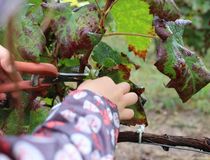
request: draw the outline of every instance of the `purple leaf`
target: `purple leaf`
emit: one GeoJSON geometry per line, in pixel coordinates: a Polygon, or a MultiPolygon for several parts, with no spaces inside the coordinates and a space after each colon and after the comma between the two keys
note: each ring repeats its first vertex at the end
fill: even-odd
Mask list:
{"type": "Polygon", "coordinates": [[[167,87],[175,89],[179,95],[183,102],[185,102],[201,89],[207,85],[210,81],[210,73],[205,66],[200,58],[196,54],[185,47],[184,43],[182,38],[184,30],[184,26],[191,23],[189,20],[183,20],[179,19],[174,22],[172,21],[167,22],[160,19],[156,19],[155,24],[156,32],[161,39],[160,43],[158,47],[158,51],[157,53],[158,59],[155,65],[159,71],[168,76],[171,80],[167,85],[167,87]]]}

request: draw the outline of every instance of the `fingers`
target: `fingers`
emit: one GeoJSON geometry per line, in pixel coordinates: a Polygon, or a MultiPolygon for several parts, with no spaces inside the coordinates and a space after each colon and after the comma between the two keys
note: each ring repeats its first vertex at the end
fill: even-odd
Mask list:
{"type": "Polygon", "coordinates": [[[6,72],[11,73],[13,72],[14,67],[12,66],[9,51],[0,45],[0,63],[2,67],[6,72]]]}
{"type": "Polygon", "coordinates": [[[129,84],[130,83],[124,82],[120,82],[122,83],[117,84],[117,89],[124,94],[128,93],[129,92],[131,88],[129,84]]]}
{"type": "Polygon", "coordinates": [[[1,65],[5,72],[6,71],[8,73],[12,73],[14,69],[14,67],[12,65],[9,57],[7,58],[8,57],[4,57],[6,58],[1,61],[1,65]]]}
{"type": "Polygon", "coordinates": [[[110,78],[108,77],[102,77],[94,80],[88,80],[82,83],[78,88],[79,89],[87,89],[92,91],[96,93],[97,94],[104,96],[115,104],[116,104],[119,112],[120,118],[122,120],[126,120],[130,119],[134,116],[134,112],[132,109],[126,108],[125,107],[135,104],[138,100],[138,97],[136,93],[130,91],[131,88],[129,84],[130,83],[124,82],[117,84],[110,78]]]}
{"type": "Polygon", "coordinates": [[[138,97],[136,93],[132,92],[130,92],[124,95],[123,96],[121,100],[121,107],[124,108],[124,107],[129,106],[134,104],[138,101],[138,97]]]}
{"type": "Polygon", "coordinates": [[[121,112],[120,113],[120,120],[128,120],[132,118],[133,118],[134,114],[134,111],[131,109],[127,108],[125,109],[121,112]]]}
{"type": "MultiPolygon", "coordinates": [[[[116,85],[114,81],[109,77],[107,76],[102,77],[94,80],[96,80],[99,81],[110,84],[111,85],[116,85]]],[[[103,85],[103,84],[102,83],[102,85],[103,85]]]]}
{"type": "Polygon", "coordinates": [[[138,98],[137,94],[133,92],[130,92],[124,95],[123,96],[120,102],[119,111],[121,121],[122,120],[126,120],[131,119],[134,115],[134,111],[132,109],[126,108],[125,107],[135,104],[138,100],[138,98]]]}

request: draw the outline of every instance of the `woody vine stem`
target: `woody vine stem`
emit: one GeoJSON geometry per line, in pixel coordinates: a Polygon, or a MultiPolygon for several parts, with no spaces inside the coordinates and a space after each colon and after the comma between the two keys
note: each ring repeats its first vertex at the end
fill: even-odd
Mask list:
{"type": "MultiPolygon", "coordinates": [[[[173,148],[183,150],[192,151],[210,155],[210,139],[205,137],[203,138],[196,138],[179,136],[175,136],[164,134],[166,135],[158,135],[147,133],[143,133],[142,136],[142,144],[147,144],[161,146],[165,151],[169,151],[169,148],[173,148]]],[[[135,132],[127,131],[123,132],[120,132],[118,139],[118,142],[126,142],[139,143],[139,133],[135,132]]]]}

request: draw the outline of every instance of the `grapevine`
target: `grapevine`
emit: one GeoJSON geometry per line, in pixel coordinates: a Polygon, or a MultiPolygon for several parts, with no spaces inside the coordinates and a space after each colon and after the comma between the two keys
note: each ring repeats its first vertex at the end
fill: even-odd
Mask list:
{"type": "MultiPolygon", "coordinates": [[[[183,102],[187,101],[195,94],[210,83],[210,73],[196,53],[185,46],[183,39],[184,30],[192,21],[180,19],[181,15],[177,6],[173,0],[168,1],[160,0],[133,0],[130,2],[123,0],[106,0],[102,1],[94,0],[71,3],[62,1],[36,0],[38,1],[30,0],[23,2],[20,0],[15,0],[16,10],[8,7],[10,2],[5,2],[5,5],[0,6],[0,10],[5,12],[4,18],[0,18],[0,34],[6,36],[5,41],[1,43],[7,46],[15,60],[27,61],[36,63],[45,62],[54,64],[60,72],[88,73],[88,78],[95,78],[103,76],[109,76],[117,83],[125,81],[130,83],[133,91],[139,95],[139,101],[134,105],[129,107],[136,111],[133,120],[121,122],[127,125],[148,125],[146,114],[143,107],[146,102],[144,95],[145,88],[131,80],[132,72],[141,69],[141,63],[146,63],[147,51],[152,39],[157,40],[157,60],[155,65],[159,71],[170,78],[170,82],[165,86],[169,88],[174,88],[183,102]]],[[[62,101],[68,91],[74,89],[82,81],[78,81],[75,85],[63,83],[55,84],[45,92],[19,92],[15,98],[8,94],[8,102],[0,102],[0,122],[1,132],[8,134],[18,134],[31,132],[35,127],[44,120],[51,107],[62,101]],[[19,124],[13,125],[16,120],[19,120],[19,124]],[[24,98],[24,105],[19,101],[24,98]]],[[[168,147],[177,146],[185,146],[201,150],[210,153],[210,141],[208,138],[204,139],[197,139],[164,135],[160,136],[151,134],[143,133],[142,141],[148,143],[161,145],[166,151],[168,147]],[[186,140],[183,145],[180,140],[186,140]],[[200,144],[196,145],[195,141],[200,144]]],[[[137,142],[140,134],[128,132],[120,133],[119,141],[137,142]]],[[[30,79],[26,74],[23,78],[30,79]]]]}

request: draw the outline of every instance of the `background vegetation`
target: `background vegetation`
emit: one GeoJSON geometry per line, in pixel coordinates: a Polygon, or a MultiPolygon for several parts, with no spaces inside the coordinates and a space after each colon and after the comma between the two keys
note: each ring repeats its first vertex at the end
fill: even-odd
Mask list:
{"type": "MultiPolygon", "coordinates": [[[[65,11],[52,12],[56,15],[51,17],[48,11],[51,6],[43,6],[44,10],[40,9],[40,5],[41,1],[30,0],[29,2],[34,4],[27,6],[20,17],[16,28],[18,31],[16,44],[18,52],[22,55],[24,60],[29,60],[40,62],[51,62],[57,66],[60,71],[72,71],[80,65],[81,57],[85,58],[91,55],[90,65],[101,71],[101,76],[108,74],[105,70],[113,71],[113,75],[108,75],[119,81],[129,80],[124,77],[126,73],[128,78],[131,70],[131,79],[134,84],[142,85],[146,88],[145,95],[148,100],[145,107],[146,111],[152,110],[161,111],[162,109],[173,110],[177,109],[182,110],[189,110],[194,109],[199,110],[205,113],[210,113],[210,108],[209,104],[210,100],[210,85],[207,86],[194,96],[187,103],[183,104],[174,89],[165,89],[164,85],[170,80],[165,76],[160,74],[154,66],[156,59],[156,40],[149,46],[147,57],[145,56],[146,50],[155,34],[152,28],[152,15],[148,15],[149,5],[142,1],[133,1],[130,3],[122,0],[113,7],[110,14],[104,24],[107,32],[100,43],[96,47],[95,45],[101,40],[98,34],[104,34],[103,25],[99,27],[103,19],[98,20],[98,13],[95,9],[85,16],[87,9],[81,9],[73,13],[69,4],[65,11]],[[125,40],[122,36],[114,36],[108,37],[112,34],[118,32],[137,33],[150,34],[146,37],[133,37],[126,36],[125,40]],[[44,14],[46,14],[53,20],[43,34],[40,29],[40,26],[43,27],[41,22],[45,22],[44,14]],[[128,44],[134,44],[134,54],[128,50],[128,44]],[[89,41],[89,36],[96,40],[94,43],[89,41]],[[89,35],[87,31],[99,33],[97,34],[89,35]],[[115,74],[115,70],[120,70],[119,74],[115,74]],[[122,53],[127,56],[128,59],[124,58],[122,53]],[[72,29],[69,34],[68,26],[72,29]],[[45,44],[45,36],[48,43],[45,44]],[[80,44],[76,46],[70,44],[80,44]],[[92,60],[98,64],[96,66],[92,60]],[[126,10],[131,12],[127,14],[126,10]],[[73,52],[68,55],[69,51],[73,52]],[[88,43],[93,45],[85,45],[88,43]],[[134,62],[137,58],[138,62],[134,62]]],[[[209,43],[209,18],[210,7],[209,2],[203,1],[192,2],[187,0],[181,1],[176,1],[184,18],[191,19],[193,23],[191,26],[186,27],[185,38],[185,42],[189,48],[194,50],[202,56],[209,69],[210,66],[209,61],[210,56],[209,43]]],[[[46,108],[44,111],[40,104],[37,110],[33,110],[29,119],[30,125],[25,127],[29,127],[30,132],[40,121],[37,115],[40,115],[41,120],[45,118],[46,114],[46,108]]],[[[48,95],[48,99],[44,99],[45,103],[53,105],[52,100],[57,98],[57,93],[50,91],[51,95],[48,95]]],[[[63,2],[72,2],[72,6],[79,7],[81,3],[75,0],[63,0],[63,2]]],[[[7,128],[13,128],[15,119],[7,122],[7,128]]],[[[79,67],[79,71],[84,72],[85,63],[79,67]]],[[[98,4],[99,8],[104,5],[102,0],[98,4]]],[[[15,128],[7,133],[14,133],[15,128]]],[[[9,117],[16,117],[12,113],[9,117]]],[[[62,92],[67,91],[65,87],[62,92]]],[[[61,99],[65,95],[60,95],[61,99]]],[[[87,4],[85,1],[81,4],[87,4]]]]}
{"type": "MultiPolygon", "coordinates": [[[[145,107],[147,111],[147,109],[155,109],[159,110],[164,108],[167,109],[196,109],[201,111],[205,113],[210,113],[210,85],[208,85],[195,95],[187,102],[183,104],[179,98],[177,97],[177,93],[172,89],[165,89],[164,85],[170,80],[166,76],[159,74],[155,67],[150,63],[154,64],[156,58],[154,53],[155,52],[154,42],[150,48],[146,62],[141,69],[141,83],[148,87],[146,89],[146,94],[149,98],[149,100],[145,107]]],[[[209,69],[210,67],[210,1],[200,0],[193,0],[195,1],[187,0],[175,0],[178,6],[183,17],[184,18],[192,20],[192,25],[185,28],[184,38],[185,44],[187,44],[189,48],[191,48],[201,55],[204,62],[209,69]]],[[[133,78],[137,80],[137,76],[133,78]]]]}

